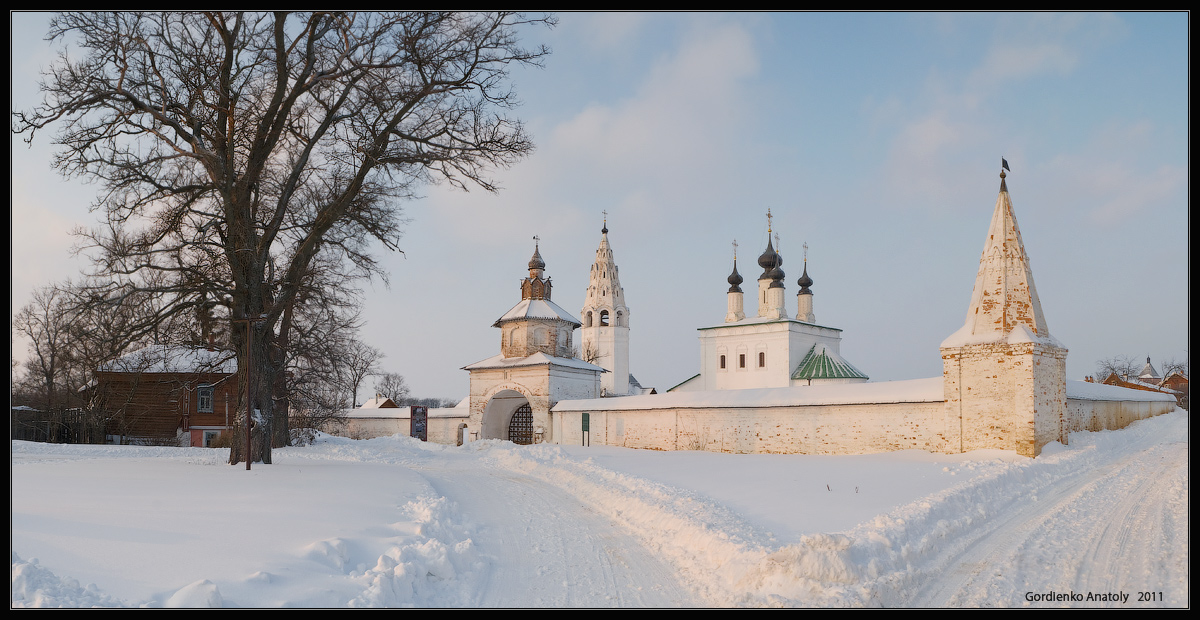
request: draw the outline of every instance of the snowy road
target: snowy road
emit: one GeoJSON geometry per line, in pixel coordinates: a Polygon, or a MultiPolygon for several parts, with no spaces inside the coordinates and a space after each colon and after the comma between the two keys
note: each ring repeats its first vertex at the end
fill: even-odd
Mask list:
{"type": "MultiPolygon", "coordinates": [[[[1024,593],[1075,593],[1108,598],[1108,593],[1117,593],[1117,601],[1091,601],[1094,607],[1162,606],[1165,590],[1174,593],[1187,586],[1186,556],[1164,547],[1187,543],[1187,444],[1183,442],[1159,443],[1145,436],[1117,460],[1094,467],[1084,467],[1046,486],[1010,511],[982,525],[977,532],[953,542],[935,564],[941,564],[940,576],[916,594],[909,603],[920,607],[977,606],[1061,605],[1069,601],[1026,601],[1024,593]]],[[[1186,605],[1187,600],[1172,600],[1175,605],[1186,605]]]]}
{"type": "Polygon", "coordinates": [[[246,471],[226,466],[222,450],[11,443],[12,604],[16,606],[435,607],[643,607],[684,606],[915,607],[966,606],[1183,607],[1189,605],[1188,416],[1181,411],[1134,424],[1123,431],[1072,434],[1070,446],[1052,444],[1035,460],[996,450],[946,456],[918,452],[832,457],[668,453],[478,442],[460,448],[430,445],[399,436],[365,441],[331,438],[311,447],[280,449],[275,465],[246,471]],[[1029,601],[1029,596],[1080,595],[1084,600],[1029,601]]]}
{"type": "Polygon", "coordinates": [[[679,584],[676,571],[629,534],[567,492],[538,479],[501,470],[481,469],[476,462],[454,459],[436,468],[416,468],[438,493],[452,501],[467,520],[485,523],[476,532],[474,541],[484,558],[498,566],[479,586],[471,605],[489,607],[671,607],[700,605],[691,592],[679,584]]]}

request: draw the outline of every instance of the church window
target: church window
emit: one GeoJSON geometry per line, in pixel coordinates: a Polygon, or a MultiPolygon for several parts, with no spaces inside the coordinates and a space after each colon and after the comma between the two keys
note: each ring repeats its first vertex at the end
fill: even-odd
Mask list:
{"type": "Polygon", "coordinates": [[[746,355],[744,354],[739,354],[739,368],[745,368],[746,366],[746,355]]]}
{"type": "Polygon", "coordinates": [[[591,327],[592,325],[592,312],[588,311],[585,316],[585,327],[591,327]]]}
{"type": "Polygon", "coordinates": [[[600,326],[609,326],[609,315],[607,310],[602,310],[600,313],[600,326]]]}
{"type": "Polygon", "coordinates": [[[758,352],[758,367],[762,368],[765,367],[765,352],[758,352]]]}
{"type": "Polygon", "coordinates": [[[720,369],[725,369],[726,367],[726,356],[724,355],[720,355],[719,360],[719,365],[720,369]]]}
{"type": "Polygon", "coordinates": [[[617,311],[616,318],[616,326],[622,326],[623,324],[623,314],[619,311],[617,311]]]}

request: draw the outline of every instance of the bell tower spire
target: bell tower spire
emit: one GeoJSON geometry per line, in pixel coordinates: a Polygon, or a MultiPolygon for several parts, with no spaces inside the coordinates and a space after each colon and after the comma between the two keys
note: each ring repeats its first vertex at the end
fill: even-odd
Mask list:
{"type": "Polygon", "coordinates": [[[602,395],[627,395],[630,389],[628,356],[629,340],[629,310],[625,303],[623,289],[620,285],[618,271],[608,239],[607,214],[605,210],[600,242],[591,270],[588,288],[582,312],[581,347],[580,353],[583,360],[602,367],[608,371],[601,375],[602,395]]]}

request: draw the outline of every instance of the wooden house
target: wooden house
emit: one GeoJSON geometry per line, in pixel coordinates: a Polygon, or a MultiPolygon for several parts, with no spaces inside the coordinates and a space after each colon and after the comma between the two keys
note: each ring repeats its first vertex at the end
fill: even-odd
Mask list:
{"type": "Polygon", "coordinates": [[[235,360],[230,352],[209,350],[204,348],[163,345],[154,345],[125,355],[97,370],[96,397],[106,416],[106,433],[110,442],[204,447],[213,445],[224,431],[231,428],[238,409],[239,385],[235,360]]]}

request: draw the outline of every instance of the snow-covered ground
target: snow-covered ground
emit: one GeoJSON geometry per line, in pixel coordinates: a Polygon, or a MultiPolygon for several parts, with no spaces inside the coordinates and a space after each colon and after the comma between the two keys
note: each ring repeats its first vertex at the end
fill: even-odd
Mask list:
{"type": "Polygon", "coordinates": [[[425,444],[403,437],[358,441],[328,437],[312,446],[278,450],[271,466],[229,467],[225,450],[11,443],[12,606],[128,606],[327,607],[354,606],[983,606],[1179,607],[1189,605],[1187,412],[1178,411],[1113,432],[1073,434],[1067,447],[1055,443],[1033,461],[999,450],[946,456],[914,451],[862,456],[789,456],[637,451],[610,447],[528,446],[488,440],[459,448],[425,444]]]}

